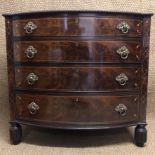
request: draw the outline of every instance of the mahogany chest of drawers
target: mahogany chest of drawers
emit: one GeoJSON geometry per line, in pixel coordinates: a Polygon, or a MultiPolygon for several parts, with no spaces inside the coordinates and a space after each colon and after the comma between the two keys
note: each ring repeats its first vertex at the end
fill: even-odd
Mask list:
{"type": "Polygon", "coordinates": [[[47,127],[57,129],[68,129],[81,130],[117,128],[123,127],[136,126],[134,135],[135,143],[139,146],[143,146],[146,141],[147,134],[146,127],[146,114],[147,92],[148,68],[149,47],[150,21],[152,14],[128,13],[92,11],[58,11],[56,12],[40,12],[13,14],[5,14],[6,25],[7,47],[8,71],[10,111],[11,115],[10,137],[13,144],[17,144],[21,141],[22,133],[21,125],[31,125],[43,127],[47,127]]]}

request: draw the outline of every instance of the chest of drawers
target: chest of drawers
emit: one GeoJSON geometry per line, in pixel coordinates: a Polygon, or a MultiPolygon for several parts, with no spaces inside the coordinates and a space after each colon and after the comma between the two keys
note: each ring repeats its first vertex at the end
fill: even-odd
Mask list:
{"type": "Polygon", "coordinates": [[[10,111],[11,116],[10,125],[10,136],[12,144],[16,144],[21,141],[22,133],[21,125],[29,125],[59,129],[90,130],[126,127],[132,126],[136,126],[134,135],[135,143],[139,146],[143,146],[146,141],[147,134],[146,127],[146,114],[147,92],[148,68],[149,46],[150,22],[151,14],[109,12],[71,11],[60,11],[58,12],[42,12],[11,14],[5,14],[6,25],[7,47],[8,71],[10,111]]]}

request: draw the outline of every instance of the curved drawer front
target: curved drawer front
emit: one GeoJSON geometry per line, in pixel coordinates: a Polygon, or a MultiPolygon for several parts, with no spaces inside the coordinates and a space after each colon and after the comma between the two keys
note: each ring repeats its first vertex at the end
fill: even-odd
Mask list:
{"type": "Polygon", "coordinates": [[[55,91],[102,91],[111,90],[115,91],[120,90],[124,91],[127,90],[139,90],[140,86],[140,68],[138,67],[17,67],[15,72],[16,88],[23,89],[41,89],[55,91]]]}
{"type": "Polygon", "coordinates": [[[96,124],[100,123],[102,124],[119,123],[135,121],[138,119],[139,96],[61,96],[39,95],[35,95],[21,94],[16,96],[17,115],[19,119],[32,120],[39,121],[63,123],[75,123],[96,124]]]}
{"type": "Polygon", "coordinates": [[[118,63],[122,62],[125,63],[129,63],[140,62],[141,58],[141,52],[140,54],[141,46],[140,42],[132,41],[66,41],[58,41],[54,40],[56,41],[27,41],[15,42],[14,45],[14,53],[15,61],[22,62],[52,62],[73,63],[102,63],[106,62],[113,63],[118,63]]]}
{"type": "Polygon", "coordinates": [[[109,17],[50,17],[48,18],[26,19],[14,20],[13,23],[13,32],[14,36],[83,36],[117,36],[115,35],[122,36],[136,37],[142,34],[142,21],[139,19],[113,17],[107,18],[109,17]]]}

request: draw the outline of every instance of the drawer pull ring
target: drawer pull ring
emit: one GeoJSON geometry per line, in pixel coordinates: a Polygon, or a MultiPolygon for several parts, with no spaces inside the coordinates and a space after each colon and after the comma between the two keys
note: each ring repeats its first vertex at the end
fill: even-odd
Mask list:
{"type": "Polygon", "coordinates": [[[123,21],[124,22],[122,22],[117,25],[117,29],[121,31],[121,32],[125,34],[128,33],[129,29],[130,31],[130,26],[127,24],[129,23],[127,23],[123,21]]]}
{"type": "Polygon", "coordinates": [[[25,51],[25,53],[27,57],[27,58],[32,59],[35,55],[37,52],[37,51],[33,46],[29,46],[25,51]]]}
{"type": "Polygon", "coordinates": [[[29,85],[32,85],[38,80],[38,76],[33,73],[29,73],[27,77],[27,81],[29,85]]]}
{"type": "Polygon", "coordinates": [[[126,85],[126,83],[128,80],[128,78],[125,73],[121,73],[120,75],[116,76],[116,81],[119,82],[120,85],[122,86],[126,85]]]}
{"type": "Polygon", "coordinates": [[[30,34],[34,31],[33,30],[37,29],[37,27],[34,23],[30,21],[30,22],[27,23],[24,28],[26,33],[29,34],[30,34]]]}
{"type": "Polygon", "coordinates": [[[127,59],[130,52],[126,46],[124,46],[120,47],[118,50],[117,48],[117,52],[116,50],[117,54],[119,54],[122,60],[123,58],[123,60],[127,59]]]}
{"type": "Polygon", "coordinates": [[[120,104],[116,106],[115,111],[119,113],[121,116],[125,116],[127,112],[127,108],[124,104],[120,104]]]}
{"type": "Polygon", "coordinates": [[[39,109],[39,107],[35,102],[31,102],[27,107],[31,115],[32,114],[36,114],[39,109]]]}

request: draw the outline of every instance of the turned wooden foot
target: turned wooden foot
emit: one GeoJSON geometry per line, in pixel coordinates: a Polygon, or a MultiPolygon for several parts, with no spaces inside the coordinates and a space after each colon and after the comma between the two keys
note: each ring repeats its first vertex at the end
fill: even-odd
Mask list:
{"type": "Polygon", "coordinates": [[[17,124],[11,124],[10,129],[10,140],[13,145],[14,143],[14,145],[19,143],[20,141],[21,143],[22,133],[22,129],[21,125],[16,123],[17,124]]]}
{"type": "Polygon", "coordinates": [[[135,129],[135,137],[134,135],[135,144],[138,146],[143,147],[145,142],[147,141],[147,131],[145,127],[145,125],[137,125],[137,127],[135,129]]]}

